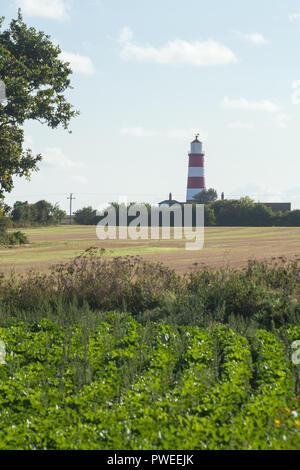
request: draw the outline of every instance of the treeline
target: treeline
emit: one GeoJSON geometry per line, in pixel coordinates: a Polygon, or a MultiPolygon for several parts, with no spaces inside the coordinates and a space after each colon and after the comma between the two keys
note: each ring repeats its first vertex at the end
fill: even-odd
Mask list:
{"type": "MultiPolygon", "coordinates": [[[[248,197],[244,197],[237,200],[218,200],[204,204],[204,226],[300,226],[300,210],[289,211],[285,213],[279,212],[274,212],[268,207],[261,203],[256,203],[248,197]]],[[[5,217],[5,225],[8,227],[14,227],[43,226],[60,224],[66,216],[65,211],[61,210],[57,204],[54,205],[44,200],[31,204],[27,202],[17,201],[5,217]]],[[[96,225],[106,215],[109,208],[114,208],[116,215],[116,225],[119,225],[120,204],[112,202],[102,217],[97,211],[90,206],[84,207],[76,211],[74,215],[73,223],[83,225],[96,225]]],[[[148,216],[148,225],[151,225],[151,213],[161,210],[157,207],[146,203],[142,205],[146,208],[148,216]]],[[[193,203],[193,225],[195,225],[196,217],[196,205],[193,203]]],[[[127,217],[127,224],[131,223],[139,214],[133,215],[127,217]]],[[[175,218],[171,211],[170,224],[173,227],[175,218]]],[[[162,225],[162,217],[160,213],[159,224],[162,225]]],[[[128,203],[128,208],[136,203],[128,203]]]]}
{"type": "Polygon", "coordinates": [[[261,203],[256,203],[248,197],[244,197],[238,200],[219,200],[205,206],[206,216],[206,225],[227,226],[300,226],[300,210],[289,211],[284,213],[280,212],[274,212],[267,206],[261,203]]]}
{"type": "MultiPolygon", "coordinates": [[[[248,197],[244,197],[237,200],[218,200],[204,205],[204,212],[205,226],[296,226],[300,226],[300,210],[289,211],[285,213],[279,212],[274,212],[268,207],[261,203],[256,203],[248,197]]],[[[85,225],[96,225],[104,216],[97,215],[97,211],[90,206],[81,209],[75,212],[74,217],[75,223],[85,225]]],[[[116,209],[116,224],[119,225],[119,217],[120,205],[117,203],[110,203],[116,209]]],[[[148,220],[149,226],[151,221],[151,205],[145,203],[148,213],[148,220]]],[[[195,223],[195,219],[196,205],[193,204],[193,226],[195,223]]],[[[171,213],[170,223],[172,227],[174,223],[174,218],[171,213]]],[[[126,221],[129,223],[136,217],[130,216],[126,221]]],[[[160,217],[160,225],[162,220],[160,217]]]]}
{"type": "Polygon", "coordinates": [[[29,204],[26,200],[26,202],[17,201],[12,208],[8,214],[7,221],[8,226],[17,227],[37,226],[42,225],[46,226],[51,225],[59,224],[66,215],[65,211],[61,210],[57,204],[53,205],[45,200],[41,200],[35,203],[29,204]]]}

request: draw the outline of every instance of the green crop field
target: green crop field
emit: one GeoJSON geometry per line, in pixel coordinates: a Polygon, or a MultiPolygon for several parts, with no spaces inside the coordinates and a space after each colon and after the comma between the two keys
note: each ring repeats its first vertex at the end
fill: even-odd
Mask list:
{"type": "Polygon", "coordinates": [[[27,230],[31,244],[23,247],[1,249],[1,266],[5,274],[0,277],[0,450],[67,450],[71,449],[124,450],[207,450],[300,449],[300,299],[299,228],[205,228],[205,248],[197,252],[185,250],[184,240],[97,240],[94,228],[70,226],[27,230]],[[54,262],[63,264],[48,269],[54,262]],[[24,275],[24,267],[33,269],[24,275]],[[8,273],[13,266],[17,273],[8,273]]]}
{"type": "Polygon", "coordinates": [[[112,313],[105,315],[98,324],[93,323],[92,316],[84,325],[67,328],[46,320],[31,326],[20,323],[0,329],[0,337],[6,348],[5,362],[0,367],[0,416],[1,420],[0,449],[246,449],[296,449],[300,447],[300,404],[296,397],[297,369],[291,362],[291,343],[300,337],[300,327],[286,327],[274,332],[259,330],[248,336],[243,336],[221,325],[206,329],[191,327],[180,328],[161,324],[149,323],[144,327],[128,315],[116,315],[112,313]]]}

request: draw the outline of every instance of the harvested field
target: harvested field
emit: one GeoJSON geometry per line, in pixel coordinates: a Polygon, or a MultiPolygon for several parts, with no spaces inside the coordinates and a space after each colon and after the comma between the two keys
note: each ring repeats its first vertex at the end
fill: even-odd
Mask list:
{"type": "Polygon", "coordinates": [[[147,260],[162,262],[174,269],[179,273],[183,273],[200,266],[206,265],[214,268],[227,266],[240,267],[246,265],[249,259],[254,259],[269,262],[300,259],[300,227],[205,227],[204,249],[190,251],[185,249],[186,240],[156,240],[152,239],[144,240],[99,240],[96,235],[96,226],[73,226],[65,226],[23,229],[30,241],[30,245],[18,247],[0,249],[0,271],[6,273],[12,270],[19,272],[25,272],[31,269],[35,270],[44,271],[54,264],[63,262],[78,255],[91,246],[105,249],[105,256],[113,256],[138,255],[147,260]]]}

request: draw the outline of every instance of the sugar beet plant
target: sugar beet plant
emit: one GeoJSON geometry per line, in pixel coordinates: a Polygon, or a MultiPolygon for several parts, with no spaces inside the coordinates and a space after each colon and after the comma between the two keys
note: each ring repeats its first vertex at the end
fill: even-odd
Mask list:
{"type": "Polygon", "coordinates": [[[297,393],[297,366],[293,364],[289,356],[291,343],[300,333],[300,327],[291,327],[275,332],[260,330],[244,336],[223,325],[208,328],[173,326],[153,322],[143,325],[129,316],[111,312],[96,318],[90,313],[81,324],[61,325],[45,319],[38,323],[18,322],[0,330],[0,336],[6,347],[5,362],[0,365],[0,449],[251,449],[297,449],[300,444],[300,409],[297,393]],[[279,339],[285,333],[285,341],[279,339]]]}
{"type": "Polygon", "coordinates": [[[2,277],[0,284],[0,421],[0,449],[291,449],[299,449],[300,442],[299,365],[292,358],[300,356],[294,349],[295,342],[300,340],[299,310],[299,269],[297,264],[281,263],[275,267],[250,261],[248,268],[239,271],[202,269],[182,278],[161,264],[148,264],[137,258],[116,258],[111,261],[92,249],[70,262],[57,266],[48,274],[2,277]]]}

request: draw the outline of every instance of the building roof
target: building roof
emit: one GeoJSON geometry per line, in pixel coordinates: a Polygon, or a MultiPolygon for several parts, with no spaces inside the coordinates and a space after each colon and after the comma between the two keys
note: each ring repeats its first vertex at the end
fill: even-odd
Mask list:
{"type": "Polygon", "coordinates": [[[202,142],[198,139],[199,135],[200,134],[196,134],[195,139],[191,142],[193,143],[197,142],[199,143],[202,142]]]}
{"type": "Polygon", "coordinates": [[[163,205],[170,205],[168,206],[175,204],[180,204],[182,203],[176,200],[172,200],[168,199],[163,201],[162,201],[158,203],[160,205],[158,206],[163,205]]]}
{"type": "Polygon", "coordinates": [[[268,207],[274,212],[287,212],[291,211],[291,203],[273,202],[275,203],[269,202],[265,203],[265,202],[260,203],[268,207]]]}

